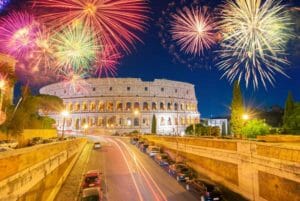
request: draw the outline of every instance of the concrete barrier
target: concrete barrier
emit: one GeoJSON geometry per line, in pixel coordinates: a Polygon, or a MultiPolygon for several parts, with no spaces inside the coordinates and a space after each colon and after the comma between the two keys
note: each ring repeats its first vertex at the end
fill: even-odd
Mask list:
{"type": "Polygon", "coordinates": [[[186,158],[187,163],[198,172],[206,175],[219,184],[225,186],[251,200],[267,201],[280,201],[287,200],[300,201],[300,144],[289,144],[267,143],[237,140],[231,140],[209,139],[202,138],[192,139],[193,138],[144,136],[144,138],[171,151],[173,155],[178,151],[182,158],[186,158]]]}
{"type": "Polygon", "coordinates": [[[53,200],[61,185],[75,162],[86,142],[85,138],[42,145],[6,152],[0,155],[0,201],[5,201],[24,200],[28,201],[35,200],[53,200]]]}

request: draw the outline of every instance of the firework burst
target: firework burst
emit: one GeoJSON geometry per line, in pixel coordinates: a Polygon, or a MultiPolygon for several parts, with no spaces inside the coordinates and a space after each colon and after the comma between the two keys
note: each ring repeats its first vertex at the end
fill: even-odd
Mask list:
{"type": "Polygon", "coordinates": [[[96,57],[97,52],[101,49],[97,44],[95,40],[94,33],[89,29],[84,27],[79,23],[70,25],[60,32],[55,35],[52,39],[53,45],[54,51],[55,49],[54,56],[58,64],[55,64],[60,68],[69,68],[71,67],[75,69],[79,69],[80,68],[85,69],[89,68],[90,64],[96,57]]]}
{"type": "Polygon", "coordinates": [[[35,47],[35,43],[34,43],[36,36],[37,31],[38,32],[39,28],[39,24],[37,23],[32,15],[26,12],[11,12],[8,16],[1,19],[0,22],[0,36],[1,50],[4,52],[14,56],[21,59],[35,47]]]}
{"type": "Polygon", "coordinates": [[[291,36],[291,31],[288,25],[292,24],[283,4],[282,6],[280,1],[276,3],[272,0],[267,0],[263,2],[259,0],[229,0],[222,10],[222,19],[220,23],[220,28],[222,31],[223,39],[221,43],[222,50],[220,52],[220,61],[218,64],[220,70],[225,71],[223,75],[232,82],[237,79],[239,81],[244,79],[247,87],[252,80],[253,88],[257,88],[260,82],[266,87],[267,81],[274,86],[275,80],[274,74],[279,73],[285,75],[283,67],[284,65],[289,64],[285,58],[285,52],[286,44],[291,36]]]}
{"type": "Polygon", "coordinates": [[[64,71],[60,70],[58,73],[59,76],[62,81],[63,81],[64,87],[69,89],[69,92],[75,93],[79,93],[86,92],[89,90],[87,88],[90,86],[89,83],[87,83],[85,79],[89,77],[89,75],[84,71],[82,69],[76,70],[69,68],[71,69],[67,69],[64,71]]]}
{"type": "Polygon", "coordinates": [[[205,49],[209,49],[213,45],[216,43],[216,25],[212,18],[209,14],[206,8],[191,8],[185,7],[177,13],[172,16],[173,20],[171,23],[171,27],[172,39],[180,46],[181,50],[188,54],[192,54],[201,55],[205,49]]]}
{"type": "Polygon", "coordinates": [[[95,74],[99,77],[110,77],[110,76],[114,77],[117,73],[117,65],[119,64],[119,60],[122,58],[121,54],[113,50],[115,49],[109,46],[105,46],[103,50],[99,52],[96,60],[95,61],[94,65],[93,65],[95,70],[94,74],[95,74]]]}
{"type": "Polygon", "coordinates": [[[145,28],[145,20],[148,18],[144,15],[148,10],[147,5],[144,0],[114,0],[116,1],[108,0],[45,0],[41,1],[32,1],[35,8],[38,8],[38,11],[42,20],[49,25],[56,28],[65,26],[76,21],[81,21],[85,23],[85,25],[98,33],[97,38],[101,41],[100,44],[104,44],[110,46],[119,46],[128,53],[131,51],[129,46],[133,46],[135,40],[140,40],[135,31],[143,32],[145,28]],[[48,13],[50,8],[53,13],[48,13]]]}

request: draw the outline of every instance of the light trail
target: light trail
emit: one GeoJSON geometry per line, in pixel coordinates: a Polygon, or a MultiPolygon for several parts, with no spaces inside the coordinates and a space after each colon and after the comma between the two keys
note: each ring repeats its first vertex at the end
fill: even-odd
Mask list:
{"type": "Polygon", "coordinates": [[[115,144],[121,153],[123,158],[125,162],[127,167],[132,179],[138,195],[140,201],[143,201],[144,200],[141,194],[139,187],[138,187],[135,179],[130,168],[130,166],[125,156],[124,152],[121,148],[118,143],[111,139],[108,140],[115,144]]]}
{"type": "MultiPolygon", "coordinates": [[[[136,162],[137,163],[139,168],[144,170],[144,171],[147,175],[148,177],[151,181],[153,185],[154,185],[156,189],[159,193],[162,199],[162,200],[166,201],[168,200],[165,195],[161,190],[157,183],[155,182],[153,178],[149,172],[142,163],[136,156],[130,148],[122,141],[118,139],[119,142],[123,144],[123,145],[126,149],[127,151],[136,162]]],[[[143,171],[140,172],[144,175],[143,171]]],[[[145,179],[147,183],[147,181],[148,179],[145,179]]],[[[156,193],[153,194],[156,196],[156,193]]]]}

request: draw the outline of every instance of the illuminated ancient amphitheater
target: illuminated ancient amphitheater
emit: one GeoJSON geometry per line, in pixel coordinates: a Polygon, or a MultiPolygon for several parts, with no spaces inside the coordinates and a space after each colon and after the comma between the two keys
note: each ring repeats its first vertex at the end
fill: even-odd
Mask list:
{"type": "MultiPolygon", "coordinates": [[[[65,120],[64,130],[83,130],[83,125],[88,125],[90,129],[96,130],[100,132],[119,133],[128,133],[134,130],[150,134],[154,115],[156,119],[156,131],[160,134],[183,134],[187,126],[200,121],[200,115],[197,108],[197,98],[196,100],[194,85],[187,83],[162,79],[156,79],[153,81],[144,81],[134,78],[103,78],[99,79],[93,78],[89,78],[79,85],[85,85],[80,87],[69,86],[62,83],[57,83],[46,86],[40,89],[41,94],[55,95],[63,99],[65,107],[71,114],[65,120]]],[[[53,114],[49,115],[56,120],[57,129],[62,130],[63,126],[63,118],[59,113],[53,114]]]]}

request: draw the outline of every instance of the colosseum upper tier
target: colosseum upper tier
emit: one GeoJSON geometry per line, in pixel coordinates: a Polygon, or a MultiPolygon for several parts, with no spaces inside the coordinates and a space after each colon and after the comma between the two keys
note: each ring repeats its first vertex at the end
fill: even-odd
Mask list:
{"type": "Polygon", "coordinates": [[[40,89],[40,93],[58,96],[63,99],[65,108],[69,111],[70,115],[64,118],[60,113],[51,113],[50,116],[56,120],[56,125],[58,130],[83,130],[84,125],[88,125],[89,129],[112,133],[128,133],[135,130],[144,133],[151,133],[152,123],[153,119],[156,119],[156,132],[160,134],[183,134],[187,125],[200,122],[200,115],[197,108],[197,98],[196,100],[194,85],[187,83],[162,79],[156,79],[153,81],[143,81],[137,78],[92,78],[84,80],[84,83],[76,83],[79,85],[67,85],[64,83],[57,83],[46,86],[40,89]]]}

